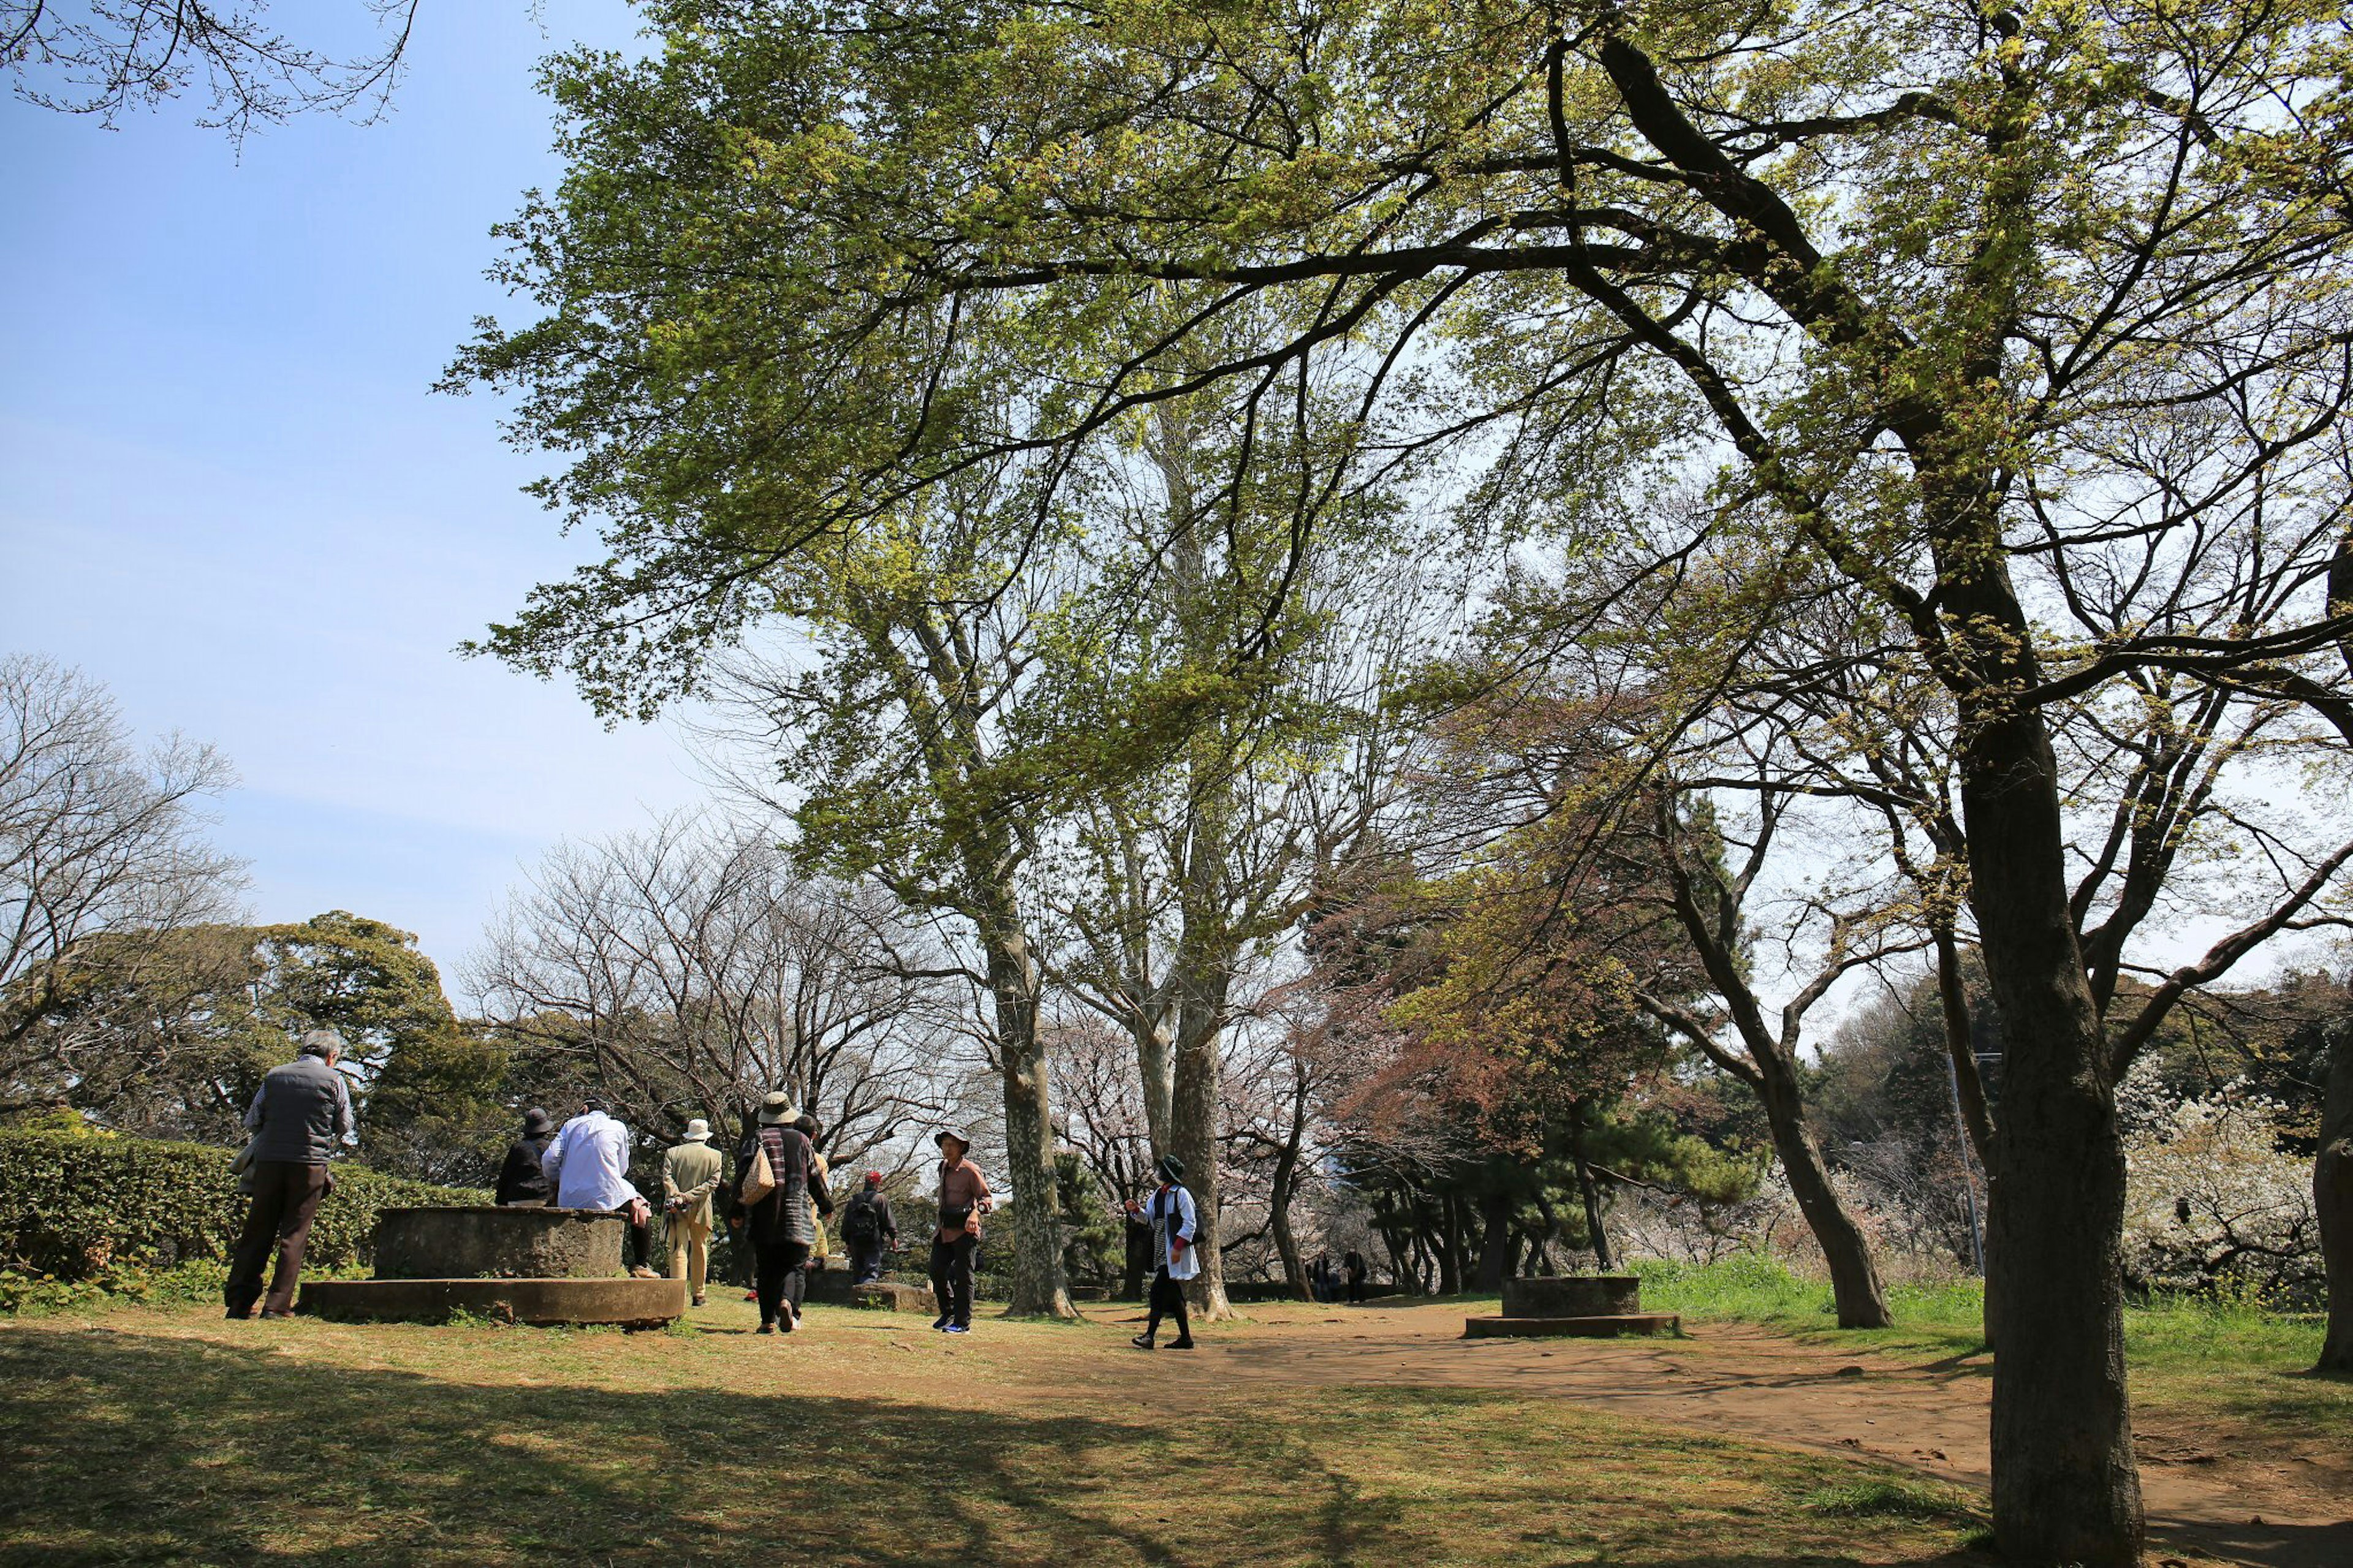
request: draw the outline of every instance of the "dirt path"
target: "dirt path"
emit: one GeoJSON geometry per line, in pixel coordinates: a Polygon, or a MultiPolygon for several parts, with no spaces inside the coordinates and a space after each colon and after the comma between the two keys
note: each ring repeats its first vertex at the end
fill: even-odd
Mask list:
{"type": "MultiPolygon", "coordinates": [[[[1815,1345],[1748,1325],[1694,1324],[1684,1340],[1463,1340],[1460,1308],[1251,1308],[1252,1323],[1204,1335],[1191,1371],[1159,1384],[1155,1396],[1222,1405],[1254,1384],[1296,1388],[1387,1384],[1491,1388],[1567,1398],[1630,1415],[1887,1461],[1982,1491],[1989,1483],[1988,1378],[1983,1361],[1907,1361],[1815,1345]]],[[[2144,1414],[2138,1440],[2145,1500],[2158,1555],[2297,1568],[2353,1568],[2353,1454],[2330,1457],[2319,1445],[2291,1444],[2257,1457],[2144,1414]]],[[[1011,1383],[1041,1394],[1101,1393],[1101,1354],[1037,1357],[1034,1347],[1003,1369],[1011,1383]]]]}

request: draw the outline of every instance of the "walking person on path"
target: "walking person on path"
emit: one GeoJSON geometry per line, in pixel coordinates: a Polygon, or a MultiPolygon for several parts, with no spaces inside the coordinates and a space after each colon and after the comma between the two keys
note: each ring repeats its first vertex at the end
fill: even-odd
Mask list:
{"type": "Polygon", "coordinates": [[[897,1245],[898,1234],[888,1198],[881,1192],[881,1173],[878,1170],[867,1171],[861,1189],[845,1206],[839,1228],[852,1259],[853,1284],[862,1284],[881,1279],[886,1251],[897,1245]]]}
{"type": "Polygon", "coordinates": [[[970,1137],[960,1129],[950,1128],[936,1133],[934,1141],[944,1155],[939,1170],[938,1224],[931,1249],[930,1274],[940,1314],[933,1326],[937,1331],[960,1334],[969,1331],[972,1306],[974,1259],[982,1234],[980,1217],[993,1207],[993,1199],[985,1175],[969,1160],[970,1137]]]}
{"type": "Polygon", "coordinates": [[[261,1316],[269,1320],[290,1315],[309,1233],[320,1204],[333,1187],[328,1162],[353,1133],[353,1117],[346,1079],[335,1069],[345,1049],[342,1035],[324,1027],[303,1035],[296,1059],[267,1073],[243,1121],[250,1134],[246,1184],[252,1197],[225,1289],[227,1318],[248,1319],[263,1292],[263,1271],[274,1249],[276,1259],[261,1316]]]}
{"type": "Polygon", "coordinates": [[[581,1113],[566,1122],[543,1154],[543,1168],[555,1193],[554,1206],[616,1214],[628,1221],[631,1276],[642,1279],[659,1278],[649,1265],[650,1206],[626,1176],[632,1140],[626,1126],[610,1115],[609,1102],[598,1095],[585,1096],[581,1113]]]}
{"type": "Polygon", "coordinates": [[[1360,1251],[1352,1248],[1345,1256],[1343,1263],[1345,1284],[1345,1300],[1352,1304],[1361,1303],[1366,1300],[1367,1266],[1360,1251]]]}
{"type": "Polygon", "coordinates": [[[709,1244],[713,1224],[712,1196],[719,1184],[723,1166],[722,1155],[709,1145],[712,1135],[706,1119],[691,1119],[681,1142],[664,1152],[662,1176],[670,1278],[690,1279],[692,1306],[704,1305],[709,1260],[709,1244]]]}
{"type": "Polygon", "coordinates": [[[751,1198],[746,1184],[764,1156],[771,1186],[748,1205],[744,1232],[754,1248],[761,1334],[789,1333],[797,1326],[804,1295],[807,1265],[814,1235],[813,1208],[829,1214],[835,1206],[807,1138],[793,1125],[797,1114],[787,1093],[767,1095],[758,1112],[758,1127],[741,1151],[735,1178],[737,1191],[751,1198]]]}
{"type": "Polygon", "coordinates": [[[544,1153],[557,1130],[545,1110],[533,1108],[526,1110],[521,1134],[509,1147],[497,1182],[495,1203],[501,1206],[540,1206],[549,1204],[554,1191],[543,1169],[544,1153]]]}
{"type": "MultiPolygon", "coordinates": [[[[1198,1216],[1194,1200],[1182,1183],[1186,1166],[1175,1154],[1163,1155],[1155,1167],[1163,1183],[1140,1212],[1154,1229],[1155,1267],[1145,1330],[1131,1341],[1139,1348],[1151,1351],[1164,1314],[1174,1317],[1178,1335],[1166,1348],[1187,1351],[1194,1348],[1182,1282],[1198,1277],[1199,1266],[1194,1245],[1198,1233],[1198,1216]]],[[[1132,1197],[1124,1205],[1130,1214],[1139,1213],[1139,1206],[1132,1197]]]]}

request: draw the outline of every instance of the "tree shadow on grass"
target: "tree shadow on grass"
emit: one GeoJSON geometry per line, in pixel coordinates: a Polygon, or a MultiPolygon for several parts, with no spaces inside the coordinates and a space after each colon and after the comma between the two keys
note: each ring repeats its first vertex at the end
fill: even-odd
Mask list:
{"type": "MultiPolygon", "coordinates": [[[[952,1382],[929,1404],[794,1394],[791,1358],[728,1367],[763,1386],[622,1391],[575,1384],[481,1384],[391,1367],[323,1366],[290,1345],[19,1325],[0,1337],[0,1563],[728,1563],[773,1560],[896,1567],[944,1563],[1070,1564],[1357,1563],[1482,1560],[1470,1542],[1433,1535],[1431,1510],[1469,1509],[1476,1529],[1525,1523],[1511,1558],[1530,1567],[1585,1561],[1630,1515],[1546,1507],[1546,1495],[1488,1489],[1477,1460],[1436,1496],[1411,1477],[1370,1488],[1335,1466],[1293,1424],[1192,1417],[1158,1422],[1147,1411],[1037,1415],[958,1410],[952,1382]]],[[[1747,1568],[1854,1559],[1767,1550],[1788,1529],[1761,1519],[1746,1537],[1679,1523],[1672,1506],[1652,1509],[1612,1560],[1674,1568],[1747,1568]]],[[[1346,1420],[1369,1421],[1404,1402],[1397,1393],[1345,1405],[1346,1420]]],[[[1957,1564],[1983,1560],[1955,1553],[1914,1562],[1957,1564]]]]}

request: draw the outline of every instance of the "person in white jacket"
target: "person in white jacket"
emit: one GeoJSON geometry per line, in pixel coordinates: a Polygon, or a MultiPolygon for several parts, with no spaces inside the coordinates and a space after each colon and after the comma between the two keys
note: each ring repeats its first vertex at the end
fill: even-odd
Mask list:
{"type": "Polygon", "coordinates": [[[619,1214],[628,1222],[632,1276],[643,1279],[659,1278],[649,1265],[650,1207],[626,1176],[631,1142],[628,1128],[609,1114],[609,1105],[602,1097],[593,1095],[584,1098],[582,1113],[567,1121],[542,1155],[542,1168],[554,1194],[554,1206],[619,1214]]]}
{"type": "Polygon", "coordinates": [[[1145,1206],[1129,1198],[1125,1210],[1146,1221],[1153,1229],[1155,1268],[1145,1330],[1131,1342],[1140,1349],[1155,1350],[1155,1339],[1164,1315],[1174,1316],[1178,1336],[1166,1348],[1187,1351],[1194,1348],[1182,1282],[1197,1278],[1200,1268],[1197,1251],[1198,1215],[1193,1197],[1182,1184],[1186,1166],[1175,1154],[1164,1155],[1155,1167],[1163,1183],[1145,1206]]]}

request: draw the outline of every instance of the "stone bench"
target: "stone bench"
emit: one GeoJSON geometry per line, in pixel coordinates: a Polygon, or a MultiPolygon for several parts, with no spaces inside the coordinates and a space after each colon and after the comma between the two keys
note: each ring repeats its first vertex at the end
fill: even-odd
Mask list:
{"type": "Polygon", "coordinates": [[[1503,1283],[1501,1315],[1466,1318],[1464,1337],[1609,1337],[1677,1333],[1680,1328],[1678,1315],[1641,1311],[1639,1278],[1630,1276],[1567,1276],[1508,1279],[1503,1283]]]}

